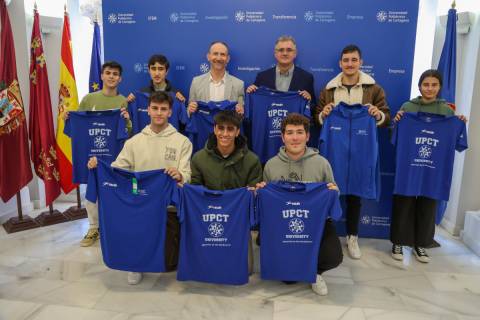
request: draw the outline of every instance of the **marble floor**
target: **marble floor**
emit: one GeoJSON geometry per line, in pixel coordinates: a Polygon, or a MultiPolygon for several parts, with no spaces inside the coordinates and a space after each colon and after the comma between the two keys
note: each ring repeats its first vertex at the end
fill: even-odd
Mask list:
{"type": "Polygon", "coordinates": [[[0,231],[0,319],[49,319],[89,320],[106,319],[116,320],[185,319],[316,319],[369,320],[392,319],[424,320],[431,319],[454,320],[480,319],[480,259],[459,241],[438,228],[436,239],[442,247],[429,250],[432,260],[430,264],[419,264],[408,249],[403,263],[395,261],[389,256],[390,242],[385,240],[361,239],[360,243],[363,253],[362,260],[352,260],[346,254],[342,266],[324,274],[329,290],[328,296],[322,297],[315,295],[307,284],[286,285],[279,282],[261,281],[257,272],[252,276],[248,285],[236,287],[204,284],[193,282],[182,283],[175,280],[175,273],[147,274],[141,284],[134,286],[127,285],[125,273],[108,269],[103,265],[99,245],[82,249],[78,244],[88,227],[87,219],[7,235],[2,227],[0,231]]]}

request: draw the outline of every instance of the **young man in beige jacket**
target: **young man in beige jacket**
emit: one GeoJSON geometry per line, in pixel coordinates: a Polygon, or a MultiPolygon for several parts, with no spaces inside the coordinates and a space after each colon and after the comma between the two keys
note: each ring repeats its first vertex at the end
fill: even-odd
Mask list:
{"type": "MultiPolygon", "coordinates": [[[[317,108],[313,109],[314,119],[318,124],[322,125],[325,118],[329,116],[332,110],[338,103],[343,102],[349,104],[361,104],[367,106],[369,114],[375,118],[378,127],[384,127],[388,125],[390,120],[390,114],[383,88],[369,75],[360,70],[363,63],[361,51],[359,47],[355,45],[348,45],[342,50],[339,65],[342,71],[337,76],[327,83],[326,87],[321,91],[317,108]]],[[[358,243],[358,227],[360,215],[361,203],[361,198],[355,195],[350,195],[345,195],[346,209],[347,243],[348,252],[351,258],[356,259],[361,259],[361,252],[358,243]]]]}
{"type": "MultiPolygon", "coordinates": [[[[144,171],[164,168],[166,173],[181,184],[190,182],[191,177],[190,160],[192,152],[192,145],[190,141],[176,130],[172,125],[167,122],[172,113],[172,99],[166,92],[155,92],[150,96],[148,109],[148,113],[151,119],[150,125],[145,127],[142,131],[126,141],[125,145],[115,161],[111,165],[114,167],[136,171],[144,171]]],[[[170,271],[175,269],[178,260],[179,240],[179,224],[175,212],[168,210],[165,252],[166,269],[170,271]]],[[[138,284],[142,278],[142,274],[135,272],[129,272],[127,279],[129,284],[138,284]]],[[[91,169],[97,167],[97,161],[96,157],[91,157],[87,166],[91,169]]]]}

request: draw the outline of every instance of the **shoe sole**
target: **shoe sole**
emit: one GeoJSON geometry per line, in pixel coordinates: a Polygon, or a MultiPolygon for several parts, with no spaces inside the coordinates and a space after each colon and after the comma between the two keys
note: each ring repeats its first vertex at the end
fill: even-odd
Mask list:
{"type": "Polygon", "coordinates": [[[348,249],[348,245],[346,246],[349,257],[353,259],[357,260],[361,259],[361,254],[357,257],[352,255],[350,252],[349,247],[348,249]]]}
{"type": "Polygon", "coordinates": [[[430,258],[429,257],[427,261],[422,261],[420,257],[421,256],[418,256],[416,252],[415,251],[416,250],[412,250],[414,251],[414,257],[415,255],[416,260],[422,263],[426,263],[425,264],[430,262],[430,258]]]}
{"type": "Polygon", "coordinates": [[[90,243],[84,243],[80,242],[80,246],[83,247],[88,247],[93,246],[98,239],[96,239],[90,243]]]}
{"type": "Polygon", "coordinates": [[[83,247],[89,247],[93,245],[93,243],[91,244],[85,244],[81,243],[80,246],[83,247]]]}
{"type": "Polygon", "coordinates": [[[312,291],[314,291],[317,295],[322,296],[327,296],[328,294],[328,288],[326,292],[320,292],[313,288],[315,287],[312,285],[312,291]]]}
{"type": "Polygon", "coordinates": [[[393,259],[399,261],[403,261],[403,254],[401,255],[397,255],[392,253],[391,255],[393,259]]]}

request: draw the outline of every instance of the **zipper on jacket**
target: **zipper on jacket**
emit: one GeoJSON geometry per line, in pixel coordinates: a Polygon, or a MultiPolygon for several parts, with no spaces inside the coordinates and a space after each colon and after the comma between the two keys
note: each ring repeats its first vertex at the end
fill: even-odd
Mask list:
{"type": "Polygon", "coordinates": [[[352,115],[350,112],[349,117],[349,135],[348,150],[347,169],[347,184],[346,182],[347,188],[346,194],[349,194],[349,190],[350,174],[350,170],[351,164],[350,166],[351,158],[351,149],[352,131],[352,115]]]}

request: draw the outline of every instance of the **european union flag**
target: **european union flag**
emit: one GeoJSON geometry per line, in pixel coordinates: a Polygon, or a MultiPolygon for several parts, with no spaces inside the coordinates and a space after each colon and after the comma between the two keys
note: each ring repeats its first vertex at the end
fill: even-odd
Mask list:
{"type": "MultiPolygon", "coordinates": [[[[442,74],[443,82],[439,97],[444,99],[450,103],[455,104],[456,71],[456,25],[457,19],[456,10],[452,8],[448,12],[448,16],[445,39],[441,55],[437,69],[442,74]]],[[[437,203],[436,224],[440,224],[441,220],[443,219],[447,205],[447,201],[438,201],[437,203]]]]}
{"type": "Polygon", "coordinates": [[[448,17],[444,44],[437,69],[442,75],[443,79],[443,83],[440,94],[439,96],[449,102],[455,104],[456,69],[456,25],[457,17],[455,9],[450,9],[448,13],[448,17]]]}
{"type": "Polygon", "coordinates": [[[98,23],[95,20],[94,25],[94,33],[93,38],[91,59],[89,81],[89,92],[97,91],[102,89],[101,70],[102,63],[101,62],[101,44],[100,31],[98,23]]]}

